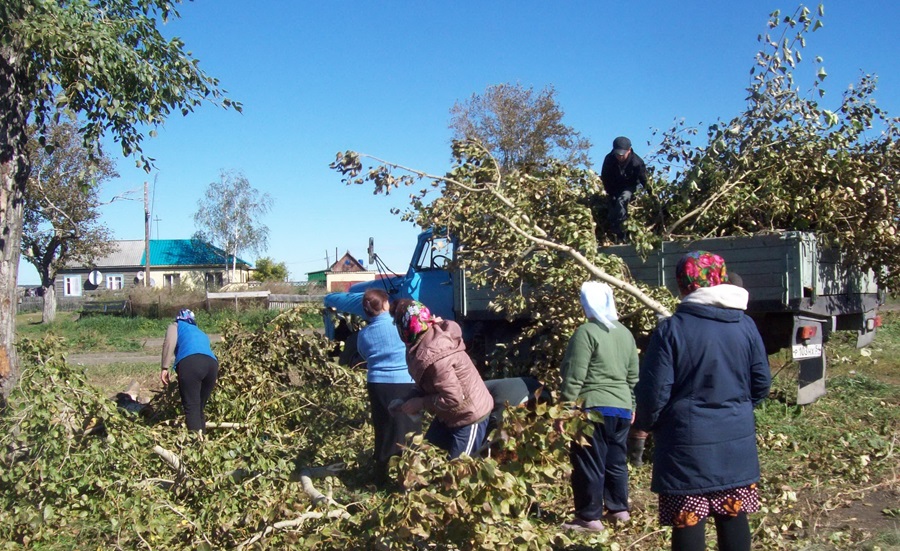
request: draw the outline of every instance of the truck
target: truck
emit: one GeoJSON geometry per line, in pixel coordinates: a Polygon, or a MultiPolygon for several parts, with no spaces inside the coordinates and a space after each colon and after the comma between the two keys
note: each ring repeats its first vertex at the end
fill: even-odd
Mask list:
{"type": "MultiPolygon", "coordinates": [[[[822,246],[813,232],[785,231],[756,235],[663,242],[660,247],[644,255],[628,244],[603,247],[600,252],[621,257],[635,281],[652,286],[664,286],[677,296],[678,288],[674,273],[677,262],[687,252],[702,249],[723,256],[730,273],[738,273],[749,294],[747,314],[755,321],[769,354],[788,347],[799,366],[797,404],[809,404],[825,393],[826,343],[834,331],[856,331],[856,347],[864,347],[871,343],[881,320],[878,310],[885,300],[873,273],[847,264],[838,250],[822,246]]],[[[355,284],[347,292],[327,294],[324,300],[325,333],[330,339],[344,341],[341,361],[350,362],[356,349],[354,334],[363,315],[361,303],[364,290],[374,287],[383,288],[392,299],[409,298],[426,303],[434,314],[458,322],[471,355],[481,357],[522,329],[530,321],[525,318],[508,320],[491,305],[494,295],[490,290],[473,285],[453,261],[457,244],[446,236],[427,230],[420,234],[406,274],[355,284]]]]}

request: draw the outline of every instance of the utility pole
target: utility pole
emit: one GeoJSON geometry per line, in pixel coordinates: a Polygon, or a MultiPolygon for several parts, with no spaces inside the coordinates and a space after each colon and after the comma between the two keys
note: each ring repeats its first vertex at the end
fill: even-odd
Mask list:
{"type": "Polygon", "coordinates": [[[150,286],[150,218],[149,195],[149,186],[147,181],[144,181],[144,188],[145,232],[145,262],[143,283],[145,287],[150,286]]]}

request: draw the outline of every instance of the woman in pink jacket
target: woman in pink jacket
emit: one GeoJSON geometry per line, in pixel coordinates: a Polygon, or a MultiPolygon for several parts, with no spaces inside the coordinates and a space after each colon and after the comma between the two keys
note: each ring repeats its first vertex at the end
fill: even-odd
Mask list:
{"type": "Polygon", "coordinates": [[[435,416],[425,436],[429,442],[449,452],[451,459],[465,453],[471,456],[484,442],[489,415],[493,407],[493,400],[477,369],[465,351],[460,327],[455,322],[432,316],[428,308],[420,302],[402,299],[391,305],[391,311],[401,339],[407,346],[407,363],[410,374],[415,382],[420,395],[407,400],[397,409],[408,415],[415,415],[426,409],[435,416]]]}

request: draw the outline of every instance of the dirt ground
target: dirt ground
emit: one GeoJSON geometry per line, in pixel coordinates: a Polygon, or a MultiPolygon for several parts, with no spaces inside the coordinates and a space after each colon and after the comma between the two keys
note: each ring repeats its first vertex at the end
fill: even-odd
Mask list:
{"type": "MultiPolygon", "coordinates": [[[[164,338],[146,338],[143,343],[143,350],[135,352],[110,352],[82,353],[70,354],[67,359],[70,363],[80,365],[90,366],[105,365],[119,363],[152,363],[161,361],[161,352],[164,338]]],[[[221,341],[221,335],[209,335],[211,343],[215,343],[221,341]]]]}
{"type": "MultiPolygon", "coordinates": [[[[894,541],[888,543],[874,541],[872,549],[879,549],[883,551],[900,550],[900,517],[897,512],[900,505],[900,481],[896,472],[893,477],[875,484],[875,487],[861,488],[857,494],[846,497],[842,505],[832,510],[823,510],[814,518],[809,519],[812,531],[818,534],[833,534],[837,532],[865,534],[865,540],[884,534],[894,534],[894,541]],[[885,512],[891,510],[891,515],[885,512]]],[[[836,542],[833,549],[843,549],[840,543],[836,542]]]]}
{"type": "MultiPolygon", "coordinates": [[[[86,369],[88,381],[113,399],[120,392],[129,392],[138,402],[145,403],[150,401],[154,394],[162,390],[162,384],[159,379],[159,368],[163,338],[148,338],[144,340],[142,350],[133,352],[110,352],[72,353],[67,356],[67,361],[71,364],[95,369],[86,369]],[[136,365],[149,364],[146,370],[119,373],[114,370],[110,371],[104,370],[102,366],[112,366],[116,364],[136,365]]],[[[221,342],[221,335],[213,334],[209,336],[212,343],[221,342]]]]}

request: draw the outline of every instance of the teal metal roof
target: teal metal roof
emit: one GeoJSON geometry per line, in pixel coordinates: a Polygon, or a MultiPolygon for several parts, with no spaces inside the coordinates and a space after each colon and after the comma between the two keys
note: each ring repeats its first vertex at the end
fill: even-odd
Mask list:
{"type": "MultiPolygon", "coordinates": [[[[209,265],[231,265],[232,257],[219,248],[199,240],[185,239],[154,240],[150,239],[150,266],[186,266],[209,265]]],[[[237,257],[237,263],[252,266],[249,262],[237,257]]],[[[139,264],[144,266],[146,259],[142,253],[139,264]]]]}

